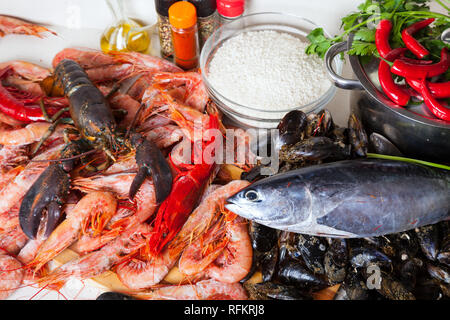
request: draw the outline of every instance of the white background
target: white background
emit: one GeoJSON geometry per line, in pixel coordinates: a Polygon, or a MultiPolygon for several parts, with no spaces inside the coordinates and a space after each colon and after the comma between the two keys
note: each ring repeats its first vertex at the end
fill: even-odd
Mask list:
{"type": "MultiPolygon", "coordinates": [[[[84,47],[99,48],[99,42],[102,31],[114,20],[104,0],[0,0],[0,13],[24,18],[44,24],[58,33],[58,37],[48,36],[44,39],[25,36],[8,36],[0,39],[0,62],[16,59],[24,60],[40,64],[49,67],[52,59],[57,52],[66,47],[84,47]]],[[[246,13],[261,12],[281,12],[293,14],[307,18],[322,26],[332,35],[339,34],[340,19],[352,11],[365,0],[247,0],[246,13]]],[[[125,10],[127,15],[150,25],[156,23],[156,16],[153,0],[125,0],[125,10]]],[[[81,282],[73,280],[61,291],[67,299],[95,299],[101,291],[96,288],[90,286],[88,282],[81,282]]],[[[349,92],[338,89],[336,95],[327,107],[332,113],[335,121],[340,125],[345,125],[347,120],[349,107],[349,92]]],[[[53,291],[44,290],[35,296],[37,289],[26,287],[15,292],[10,299],[43,299],[65,299],[53,291]]],[[[351,76],[351,72],[347,63],[344,67],[344,76],[351,76]]],[[[432,3],[432,8],[436,10],[437,5],[432,3]]]]}

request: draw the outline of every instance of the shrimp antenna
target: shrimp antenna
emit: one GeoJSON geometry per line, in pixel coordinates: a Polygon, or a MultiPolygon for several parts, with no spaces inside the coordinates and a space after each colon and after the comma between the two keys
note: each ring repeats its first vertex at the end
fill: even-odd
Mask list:
{"type": "Polygon", "coordinates": [[[97,152],[99,150],[94,149],[89,151],[88,151],[72,157],[59,159],[53,159],[35,160],[30,160],[30,162],[59,162],[72,160],[83,157],[84,156],[97,152]]]}

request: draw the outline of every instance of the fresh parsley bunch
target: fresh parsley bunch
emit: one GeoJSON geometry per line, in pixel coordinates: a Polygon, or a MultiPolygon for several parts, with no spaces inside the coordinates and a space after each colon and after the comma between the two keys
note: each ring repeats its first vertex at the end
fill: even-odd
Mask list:
{"type": "MultiPolygon", "coordinates": [[[[317,28],[310,32],[307,37],[310,43],[306,50],[306,54],[316,54],[323,58],[327,50],[335,43],[346,40],[346,38],[350,33],[354,33],[352,45],[348,53],[349,55],[368,56],[375,56],[379,57],[375,43],[375,35],[376,27],[381,19],[390,19],[393,25],[390,37],[390,43],[392,48],[401,47],[405,46],[401,37],[402,30],[415,22],[429,18],[436,18],[432,26],[425,28],[414,34],[415,38],[430,51],[430,59],[439,61],[441,49],[445,46],[450,47],[449,45],[440,40],[440,35],[445,29],[450,28],[450,16],[430,11],[428,4],[429,1],[423,0],[367,0],[358,6],[358,12],[354,12],[341,19],[342,23],[341,28],[345,32],[332,38],[328,38],[325,36],[322,28],[317,28]]],[[[449,13],[450,9],[439,0],[435,0],[449,13]]]]}

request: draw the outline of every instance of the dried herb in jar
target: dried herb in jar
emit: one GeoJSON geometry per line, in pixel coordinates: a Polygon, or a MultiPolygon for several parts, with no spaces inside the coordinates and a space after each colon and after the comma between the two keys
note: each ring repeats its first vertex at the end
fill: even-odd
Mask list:
{"type": "Polygon", "coordinates": [[[198,22],[197,20],[199,43],[200,51],[206,41],[212,34],[216,29],[218,25],[218,16],[216,8],[216,0],[187,0],[196,6],[198,22]]]}
{"type": "Polygon", "coordinates": [[[173,49],[171,27],[168,15],[168,10],[172,4],[178,1],[176,0],[155,0],[155,8],[157,12],[158,16],[158,27],[160,42],[161,51],[161,55],[165,58],[171,58],[173,54],[173,49]]]}

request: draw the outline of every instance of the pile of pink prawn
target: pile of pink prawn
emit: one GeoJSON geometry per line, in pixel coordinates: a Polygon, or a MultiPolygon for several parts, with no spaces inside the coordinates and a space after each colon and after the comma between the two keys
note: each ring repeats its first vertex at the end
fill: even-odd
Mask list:
{"type": "MultiPolygon", "coordinates": [[[[128,198],[128,191],[138,168],[132,156],[123,157],[104,170],[88,175],[82,166],[73,173],[72,191],[64,208],[65,218],[47,239],[42,236],[30,241],[20,229],[18,218],[20,203],[26,192],[49,164],[32,160],[55,159],[66,142],[68,125],[59,125],[34,154],[31,152],[52,124],[45,122],[24,123],[0,112],[0,299],[6,298],[21,286],[34,285],[50,288],[54,285],[66,282],[69,278],[88,279],[109,270],[114,271],[130,293],[146,299],[246,299],[247,294],[239,282],[249,273],[252,265],[252,250],[246,221],[224,209],[224,200],[249,184],[245,181],[235,180],[225,185],[210,184],[219,168],[212,172],[198,192],[199,200],[176,236],[156,255],[150,253],[149,242],[154,226],[153,222],[158,208],[151,178],[145,181],[132,202],[128,198]],[[48,269],[48,263],[68,247],[81,256],[53,270],[48,269]],[[186,277],[184,283],[170,285],[164,282],[164,278],[174,266],[186,277]]],[[[67,48],[58,53],[52,63],[53,68],[63,59],[72,59],[82,66],[90,78],[108,98],[111,108],[127,111],[119,124],[124,128],[133,127],[152,141],[166,153],[171,163],[176,163],[177,154],[172,152],[186,133],[192,131],[194,120],[207,121],[209,113],[217,111],[209,100],[199,72],[185,72],[166,60],[142,54],[113,52],[107,55],[95,50],[67,48]]],[[[0,82],[0,87],[9,86],[36,96],[46,96],[39,83],[51,74],[51,70],[23,61],[11,61],[0,64],[0,69],[7,67],[11,69],[0,82]]],[[[179,201],[183,201],[184,195],[179,193],[179,201]]]]}

